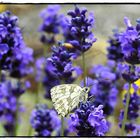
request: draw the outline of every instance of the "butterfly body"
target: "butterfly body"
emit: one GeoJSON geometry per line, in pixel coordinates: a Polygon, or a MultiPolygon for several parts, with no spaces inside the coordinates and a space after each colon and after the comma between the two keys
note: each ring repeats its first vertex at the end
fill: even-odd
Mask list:
{"type": "Polygon", "coordinates": [[[80,101],[86,101],[88,97],[88,94],[87,94],[89,90],[90,89],[85,87],[83,88],[75,84],[64,84],[56,86],[51,89],[51,96],[54,107],[60,116],[64,117],[69,113],[75,108],[77,107],[80,101]]]}

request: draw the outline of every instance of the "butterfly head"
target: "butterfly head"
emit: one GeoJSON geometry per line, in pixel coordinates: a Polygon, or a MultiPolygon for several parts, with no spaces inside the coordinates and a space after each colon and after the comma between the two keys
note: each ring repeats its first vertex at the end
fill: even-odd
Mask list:
{"type": "Polygon", "coordinates": [[[87,101],[88,95],[89,90],[90,92],[90,88],[88,87],[84,87],[83,89],[82,87],[82,92],[80,101],[87,101]]]}
{"type": "Polygon", "coordinates": [[[88,87],[84,87],[83,90],[86,94],[87,93],[90,91],[90,88],[88,87]]]}

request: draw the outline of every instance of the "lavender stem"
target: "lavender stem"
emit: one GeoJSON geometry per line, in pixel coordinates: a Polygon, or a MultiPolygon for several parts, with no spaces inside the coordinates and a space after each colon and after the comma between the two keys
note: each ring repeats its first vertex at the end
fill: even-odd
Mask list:
{"type": "Polygon", "coordinates": [[[124,118],[122,124],[122,136],[126,135],[125,134],[125,126],[127,119],[128,110],[130,98],[130,92],[131,84],[129,82],[129,86],[126,99],[126,104],[124,114],[124,118]]]}
{"type": "Polygon", "coordinates": [[[83,69],[83,73],[84,83],[84,87],[86,87],[86,71],[85,67],[86,69],[85,60],[85,55],[86,54],[82,53],[82,59],[83,69]]]}

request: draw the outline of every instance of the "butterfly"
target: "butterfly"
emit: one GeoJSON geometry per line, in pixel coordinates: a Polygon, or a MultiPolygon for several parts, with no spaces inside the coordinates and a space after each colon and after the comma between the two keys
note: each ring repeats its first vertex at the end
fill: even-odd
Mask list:
{"type": "Polygon", "coordinates": [[[63,85],[59,85],[52,88],[50,94],[51,92],[51,96],[53,104],[55,109],[58,113],[60,116],[64,117],[69,114],[72,110],[78,106],[80,101],[82,102],[87,101],[88,95],[88,93],[90,89],[89,87],[83,87],[83,88],[75,84],[61,84],[63,85]]]}

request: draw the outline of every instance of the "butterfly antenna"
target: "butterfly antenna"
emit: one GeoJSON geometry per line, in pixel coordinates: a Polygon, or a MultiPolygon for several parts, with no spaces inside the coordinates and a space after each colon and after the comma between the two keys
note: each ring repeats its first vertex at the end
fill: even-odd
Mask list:
{"type": "Polygon", "coordinates": [[[97,83],[94,83],[92,84],[87,87],[91,87],[90,88],[96,84],[97,83]]]}

